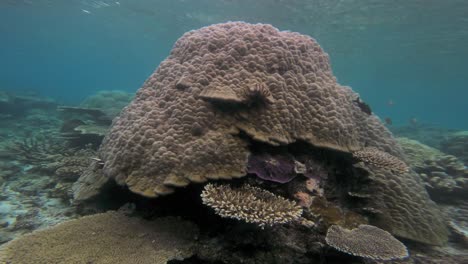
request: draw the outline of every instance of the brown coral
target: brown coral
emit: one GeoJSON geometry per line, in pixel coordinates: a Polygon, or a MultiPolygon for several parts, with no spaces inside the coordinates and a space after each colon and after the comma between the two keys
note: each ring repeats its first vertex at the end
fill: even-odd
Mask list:
{"type": "Polygon", "coordinates": [[[302,213],[302,209],[296,203],[262,189],[248,185],[243,186],[235,189],[227,185],[221,185],[207,184],[204,189],[201,195],[204,204],[214,209],[217,214],[223,217],[246,221],[248,223],[254,223],[262,227],[286,223],[298,219],[302,213]]]}
{"type": "Polygon", "coordinates": [[[408,252],[405,246],[388,232],[371,225],[361,225],[357,228],[351,230],[345,229],[337,225],[333,225],[327,230],[326,240],[327,244],[338,250],[353,255],[378,260],[385,260],[400,259],[408,257],[408,252]]]}
{"type": "Polygon", "coordinates": [[[368,147],[361,150],[355,151],[353,153],[353,157],[360,161],[362,161],[373,166],[380,168],[386,169],[397,172],[402,174],[408,172],[409,172],[409,168],[404,161],[386,152],[382,151],[377,148],[373,147],[368,147]]]}
{"type": "Polygon", "coordinates": [[[462,200],[467,197],[468,183],[468,171],[460,160],[454,156],[446,154],[436,149],[421,143],[417,141],[406,138],[397,138],[405,153],[409,164],[415,172],[417,172],[425,183],[429,193],[433,199],[437,200],[458,199],[462,200]]]}
{"type": "Polygon", "coordinates": [[[241,130],[253,139],[274,145],[291,143],[301,139],[315,145],[346,151],[359,149],[367,142],[378,141],[383,147],[390,148],[394,142],[389,133],[375,116],[367,116],[354,102],[356,95],[352,90],[338,85],[330,69],[327,55],[311,37],[290,32],[282,32],[268,25],[235,22],[215,25],[189,32],[177,41],[170,55],[147,81],[131,103],[115,121],[100,150],[100,157],[105,162],[104,173],[137,193],[151,197],[169,193],[174,186],[184,186],[192,182],[200,182],[208,179],[241,177],[245,175],[249,152],[246,142],[237,136],[241,130]],[[269,102],[262,107],[248,107],[252,100],[269,102]]]}
{"type": "MultiPolygon", "coordinates": [[[[118,184],[127,186],[133,192],[149,197],[172,193],[174,188],[211,179],[229,179],[246,175],[250,141],[259,141],[273,146],[284,145],[300,141],[312,145],[347,152],[355,151],[367,146],[374,146],[399,158],[403,155],[401,150],[389,132],[376,116],[370,113],[357,103],[359,96],[349,88],[338,84],[331,70],[328,57],[314,39],[297,33],[280,31],[269,25],[231,22],[206,27],[186,33],[176,42],[170,55],[147,80],[134,99],[115,120],[99,151],[99,157],[103,162],[102,174],[87,177],[87,184],[96,185],[91,188],[96,191],[110,179],[114,179],[118,184]],[[252,108],[244,94],[250,89],[255,89],[254,94],[269,98],[267,103],[252,108]]],[[[441,222],[441,215],[429,200],[421,183],[416,180],[413,174],[398,175],[388,174],[384,181],[377,181],[388,192],[372,193],[372,199],[386,205],[380,209],[388,211],[382,217],[398,216],[398,221],[424,223],[441,222]],[[406,193],[421,193],[406,200],[406,193]],[[405,212],[415,211],[418,218],[405,212]]],[[[425,242],[438,243],[445,240],[443,230],[436,238],[418,235],[425,232],[416,225],[410,228],[417,231],[407,236],[405,230],[399,230],[399,235],[425,242]]],[[[79,190],[90,190],[90,188],[76,188],[75,197],[81,197],[79,190]]],[[[368,168],[369,173],[373,174],[374,168],[368,168]]],[[[390,225],[387,230],[397,229],[390,225]]],[[[390,223],[398,222],[387,218],[390,223]]]]}
{"type": "Polygon", "coordinates": [[[33,263],[154,263],[163,264],[172,259],[188,257],[192,254],[191,250],[194,244],[194,238],[198,232],[197,228],[192,224],[172,217],[157,219],[151,222],[136,218],[129,217],[117,212],[107,212],[107,213],[88,216],[62,223],[53,227],[20,237],[0,247],[0,263],[28,264],[33,263]]]}

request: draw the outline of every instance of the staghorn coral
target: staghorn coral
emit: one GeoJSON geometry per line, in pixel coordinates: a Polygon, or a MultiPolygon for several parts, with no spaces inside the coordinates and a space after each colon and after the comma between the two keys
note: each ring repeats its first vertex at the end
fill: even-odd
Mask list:
{"type": "MultiPolygon", "coordinates": [[[[206,27],[186,33],[175,44],[169,56],[147,80],[134,99],[114,121],[99,150],[98,156],[104,164],[99,173],[93,174],[93,168],[86,174],[86,180],[80,181],[76,185],[86,184],[86,188],[76,187],[74,196],[78,201],[91,198],[110,180],[126,186],[133,192],[148,197],[155,197],[173,192],[175,187],[184,187],[193,182],[202,182],[212,179],[230,179],[246,176],[251,140],[274,146],[285,145],[298,142],[317,147],[349,153],[359,150],[366,146],[375,147],[398,158],[402,158],[402,151],[390,133],[375,115],[369,112],[355,92],[338,84],[331,70],[328,57],[314,39],[297,33],[278,30],[270,25],[231,22],[206,27]],[[255,104],[248,98],[262,99],[267,103],[255,104]],[[255,96],[244,96],[250,90],[255,96]]],[[[399,174],[387,172],[383,178],[374,182],[379,185],[371,194],[373,202],[382,213],[379,218],[386,219],[386,229],[404,237],[428,243],[440,244],[446,241],[447,233],[440,213],[430,200],[422,185],[413,173],[399,174]],[[427,233],[426,226],[435,223],[441,224],[431,233],[427,233]],[[412,230],[400,229],[400,221],[414,224],[403,226],[412,230]],[[407,193],[418,193],[409,197],[407,193]]],[[[365,167],[369,174],[380,173],[377,168],[365,167]]]]}
{"type": "Polygon", "coordinates": [[[198,232],[197,228],[191,223],[173,217],[161,218],[151,221],[128,217],[118,212],[109,212],[101,214],[87,216],[74,220],[64,222],[53,227],[22,236],[0,247],[0,263],[13,263],[17,264],[28,263],[94,263],[98,264],[115,263],[150,263],[163,264],[172,259],[182,259],[191,255],[194,239],[198,232]]]}
{"type": "Polygon", "coordinates": [[[353,255],[378,260],[385,260],[402,259],[408,257],[408,252],[405,246],[388,232],[371,225],[361,225],[357,228],[350,230],[341,227],[337,225],[333,225],[327,230],[326,240],[327,244],[338,250],[353,255]]]}
{"type": "Polygon", "coordinates": [[[39,133],[35,134],[28,137],[25,137],[20,140],[15,140],[8,144],[3,148],[7,151],[18,160],[25,163],[30,164],[41,164],[49,162],[53,162],[62,153],[67,151],[64,142],[58,138],[54,131],[46,131],[39,133]]]}
{"type": "Polygon", "coordinates": [[[405,173],[409,171],[409,167],[407,166],[405,162],[394,156],[386,152],[382,151],[377,148],[373,147],[369,147],[356,151],[352,153],[354,158],[358,160],[376,167],[394,171],[401,174],[405,173]]]}
{"type": "Polygon", "coordinates": [[[221,185],[207,184],[204,189],[201,195],[204,204],[214,209],[217,214],[223,217],[246,221],[248,223],[255,223],[261,227],[287,223],[297,219],[302,215],[302,209],[296,203],[262,189],[248,185],[243,186],[235,189],[227,185],[221,185]]]}

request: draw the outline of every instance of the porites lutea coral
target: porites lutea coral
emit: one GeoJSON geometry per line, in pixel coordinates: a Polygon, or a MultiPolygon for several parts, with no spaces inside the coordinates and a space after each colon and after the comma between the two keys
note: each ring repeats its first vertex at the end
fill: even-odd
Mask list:
{"type": "MultiPolygon", "coordinates": [[[[206,27],[185,33],[175,44],[169,56],[146,81],[133,100],[115,120],[99,151],[98,158],[102,160],[103,167],[97,175],[78,182],[94,185],[91,189],[98,190],[109,179],[114,179],[118,184],[127,186],[131,191],[147,197],[155,197],[173,192],[175,187],[182,187],[194,182],[202,182],[212,179],[228,179],[246,176],[249,152],[248,141],[241,134],[252,140],[275,146],[299,141],[312,145],[351,153],[366,146],[375,147],[397,157],[402,157],[402,151],[390,133],[374,114],[361,110],[358,95],[349,88],[338,84],[331,70],[328,56],[311,37],[288,31],[280,31],[270,25],[230,22],[206,27]]],[[[414,174],[397,175],[388,172],[376,182],[381,188],[372,193],[372,201],[376,201],[382,214],[380,218],[387,222],[386,230],[411,239],[437,244],[443,243],[447,237],[441,215],[430,201],[421,183],[416,180],[414,174]],[[433,233],[422,236],[433,223],[437,226],[433,233]],[[395,227],[401,221],[412,224],[395,227]],[[407,193],[418,193],[407,197],[407,193]]],[[[98,192],[86,192],[91,188],[73,188],[78,191],[74,194],[76,201],[85,199],[98,192]]],[[[372,175],[374,168],[367,168],[372,175]]]]}

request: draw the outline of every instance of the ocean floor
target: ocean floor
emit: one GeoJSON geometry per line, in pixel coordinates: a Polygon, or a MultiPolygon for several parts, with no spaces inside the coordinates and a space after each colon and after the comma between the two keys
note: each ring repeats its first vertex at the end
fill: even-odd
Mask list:
{"type": "MultiPolygon", "coordinates": [[[[121,92],[102,92],[89,98],[79,106],[63,106],[50,99],[40,99],[4,93],[0,93],[0,162],[0,245],[22,235],[88,214],[106,211],[104,207],[83,207],[74,205],[72,199],[71,186],[95,158],[96,151],[112,120],[125,105],[131,100],[132,96],[121,92]]],[[[446,214],[451,232],[449,244],[445,247],[432,247],[430,251],[417,245],[410,246],[411,261],[398,263],[462,263],[468,259],[468,131],[455,131],[422,124],[398,127],[389,127],[402,146],[407,156],[407,164],[420,175],[431,197],[446,214]]],[[[204,241],[205,251],[200,250],[198,255],[209,254],[215,251],[220,254],[229,252],[227,247],[213,251],[215,240],[204,241]]],[[[204,263],[195,256],[183,263],[204,263]]],[[[249,243],[258,243],[254,237],[246,237],[245,246],[249,243]]],[[[238,231],[249,235],[248,228],[238,231]]],[[[340,257],[336,257],[333,263],[340,263],[340,257]]],[[[278,232],[279,237],[285,235],[284,230],[278,232]]],[[[237,226],[230,231],[235,234],[237,226]]],[[[232,255],[239,260],[243,257],[232,255]]],[[[144,215],[152,214],[144,211],[144,215]]],[[[257,234],[258,230],[249,234],[257,234]]],[[[223,238],[230,241],[229,237],[223,238]]]]}

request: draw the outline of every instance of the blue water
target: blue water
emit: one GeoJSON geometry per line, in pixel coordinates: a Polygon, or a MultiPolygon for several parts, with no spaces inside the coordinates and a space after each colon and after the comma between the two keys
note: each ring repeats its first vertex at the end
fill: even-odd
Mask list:
{"type": "Polygon", "coordinates": [[[0,5],[0,89],[39,94],[56,98],[63,103],[77,103],[99,90],[121,90],[134,92],[169,53],[172,45],[184,32],[214,23],[236,20],[269,23],[283,30],[297,31],[314,37],[329,54],[334,72],[341,84],[350,86],[362,96],[379,116],[392,118],[394,123],[407,123],[409,119],[416,118],[419,122],[432,123],[447,127],[468,129],[468,121],[464,117],[468,112],[468,1],[462,0],[312,0],[275,0],[235,0],[231,1],[209,0],[123,0],[119,1],[37,0],[2,0],[0,5]]]}

